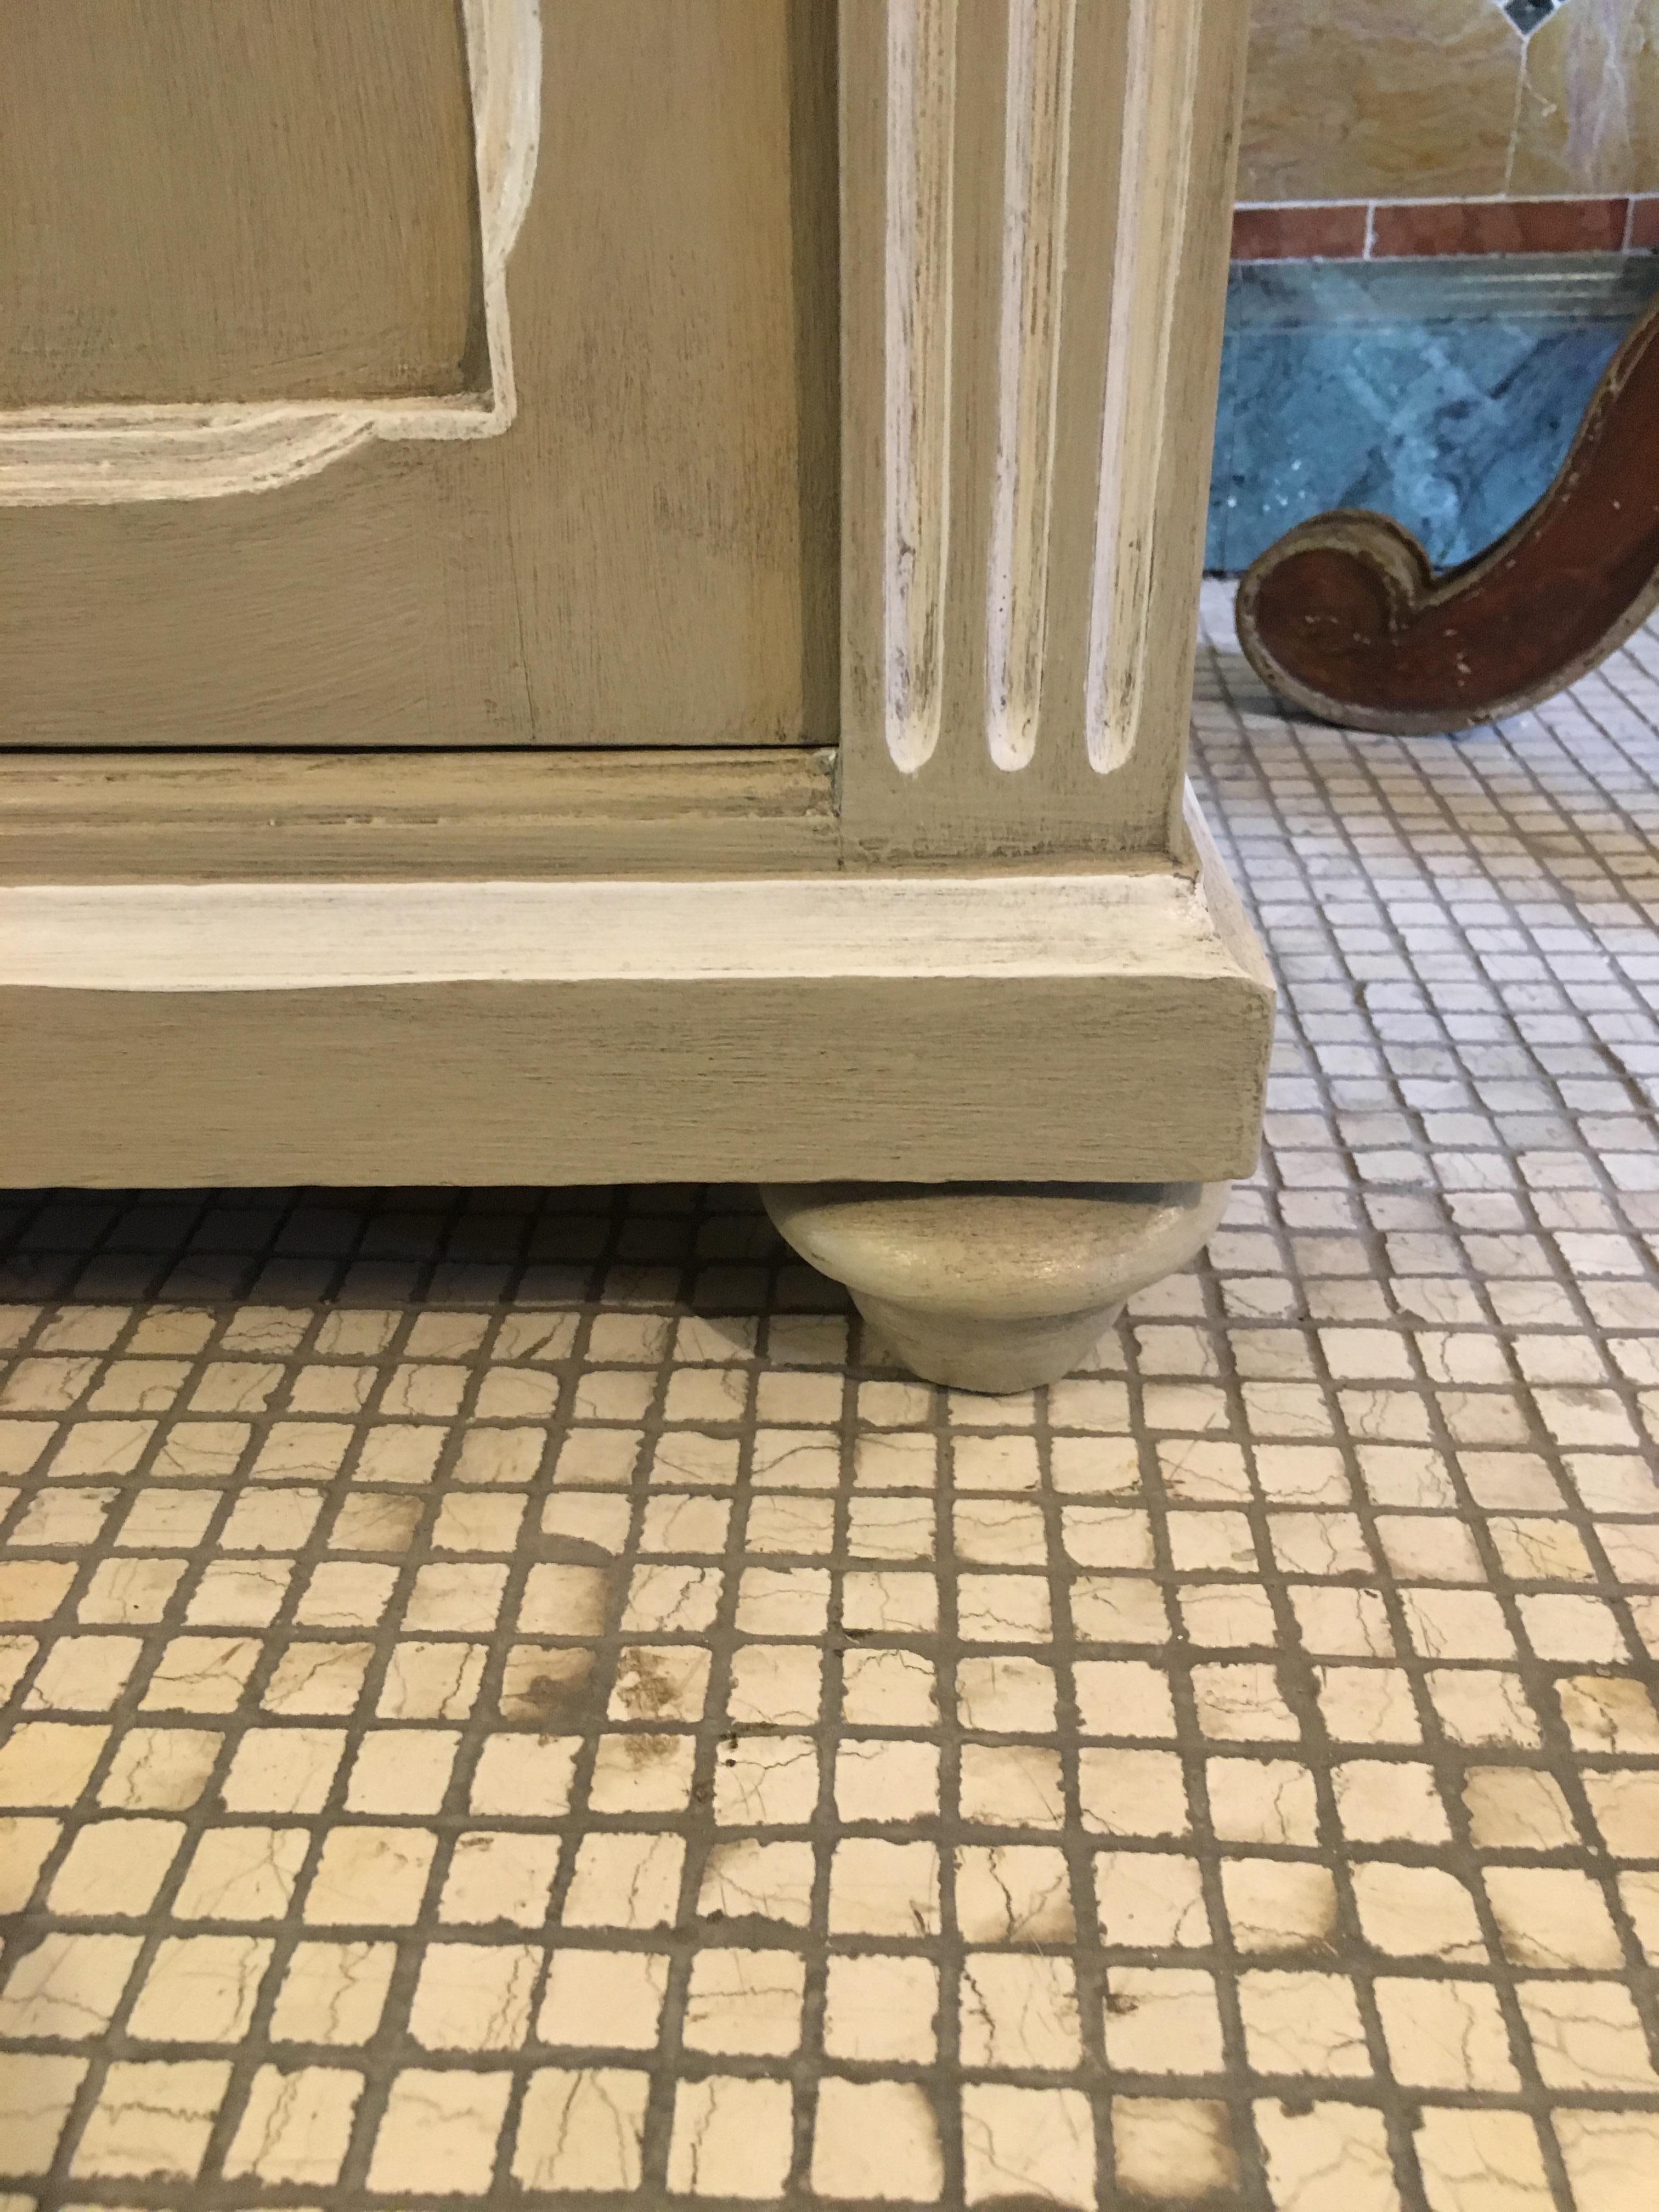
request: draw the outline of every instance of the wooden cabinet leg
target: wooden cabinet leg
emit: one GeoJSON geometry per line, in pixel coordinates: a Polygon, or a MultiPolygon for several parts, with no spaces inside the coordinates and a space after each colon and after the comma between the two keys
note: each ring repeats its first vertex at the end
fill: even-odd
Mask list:
{"type": "Polygon", "coordinates": [[[1085,1360],[1132,1294],[1182,1266],[1202,1247],[1221,1218],[1231,1186],[1224,1182],[1154,1185],[975,1183],[939,1185],[828,1182],[762,1187],[761,1197],[778,1231],[811,1265],[847,1285],[861,1313],[902,1360],[923,1379],[976,1392],[1010,1392],[1057,1380],[1085,1360]]]}

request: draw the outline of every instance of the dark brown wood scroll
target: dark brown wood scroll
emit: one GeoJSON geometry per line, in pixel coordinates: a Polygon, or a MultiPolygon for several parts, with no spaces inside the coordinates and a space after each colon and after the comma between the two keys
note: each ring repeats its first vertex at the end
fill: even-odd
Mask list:
{"type": "Polygon", "coordinates": [[[1613,652],[1659,605],[1659,302],[1655,302],[1615,356],[1594,393],[1563,466],[1547,492],[1501,538],[1474,559],[1437,576],[1416,538],[1389,518],[1364,510],[1334,509],[1294,527],[1261,555],[1242,579],[1237,602],[1237,635],[1250,665],[1275,694],[1305,713],[1351,727],[1409,735],[1458,731],[1517,712],[1563,690],[1613,652]]]}

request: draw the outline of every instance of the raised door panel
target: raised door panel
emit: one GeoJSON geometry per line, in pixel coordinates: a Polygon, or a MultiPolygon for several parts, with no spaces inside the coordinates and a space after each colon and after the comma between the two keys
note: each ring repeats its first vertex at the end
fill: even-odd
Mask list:
{"type": "MultiPolygon", "coordinates": [[[[258,98],[296,102],[349,171],[343,116],[371,117],[411,84],[415,112],[364,131],[344,197],[298,174],[274,127],[245,156],[246,206],[283,233],[258,315],[237,325],[243,368],[228,368],[234,270],[164,234],[177,165],[138,161],[118,187],[164,265],[209,273],[107,348],[40,342],[46,305],[0,297],[0,354],[20,356],[0,410],[0,744],[30,748],[821,745],[836,735],[837,416],[835,13],[817,0],[171,0],[167,9],[67,0],[80,35],[101,17],[113,51],[191,46],[224,116],[254,93],[234,84],[235,19],[273,56],[258,98]],[[62,371],[56,448],[40,441],[41,360],[62,371]],[[388,281],[321,314],[322,297],[370,261],[388,281]],[[112,430],[85,400],[100,391],[130,403],[112,430]],[[155,407],[149,452],[132,460],[132,416],[155,407]],[[380,21],[380,40],[340,32],[339,15],[380,21]],[[455,165],[466,168],[467,222],[454,222],[455,165]],[[316,67],[319,15],[335,61],[316,67]],[[215,344],[220,389],[200,381],[215,344]],[[442,277],[413,278],[438,253],[442,277]]],[[[0,77],[28,52],[40,102],[60,118],[74,106],[74,48],[50,37],[61,0],[3,0],[0,77]]],[[[54,282],[60,327],[91,312],[66,267],[54,282]]],[[[118,210],[82,191],[74,220],[108,240],[118,210]]],[[[139,81],[179,88],[153,52],[139,81]]],[[[50,118],[31,161],[49,168],[50,118]]],[[[31,223],[52,220],[38,189],[31,223]]]]}

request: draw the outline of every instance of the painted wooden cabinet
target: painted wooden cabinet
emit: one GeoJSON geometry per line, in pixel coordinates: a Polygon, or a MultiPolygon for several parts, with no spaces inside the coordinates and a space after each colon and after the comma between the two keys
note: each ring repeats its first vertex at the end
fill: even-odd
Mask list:
{"type": "Polygon", "coordinates": [[[997,1389],[1065,1370],[1132,1288],[1194,1250],[1255,1152],[1273,1013],[1269,977],[1185,792],[1184,755],[1237,125],[1242,0],[11,0],[0,34],[0,1176],[26,1185],[759,1180],[785,1236],[841,1279],[920,1372],[997,1389]]]}

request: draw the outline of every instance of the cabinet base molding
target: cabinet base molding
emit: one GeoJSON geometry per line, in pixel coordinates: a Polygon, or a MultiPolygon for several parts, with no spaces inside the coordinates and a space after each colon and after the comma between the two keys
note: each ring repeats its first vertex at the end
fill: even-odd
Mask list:
{"type": "Polygon", "coordinates": [[[1212,853],[1201,842],[1200,872],[440,883],[23,885],[0,890],[0,1179],[15,1186],[112,1187],[970,1180],[1209,1182],[1249,1173],[1255,1158],[1273,1016],[1273,982],[1212,853]]]}
{"type": "Polygon", "coordinates": [[[967,1184],[943,1188],[859,1183],[763,1186],[761,1196],[779,1232],[811,1265],[846,1285],[865,1319],[905,1364],[923,1379],[969,1391],[1005,1394],[1057,1380],[1084,1362],[1132,1295],[1191,1260],[1221,1220],[1230,1187],[1220,1182],[1163,1186],[967,1184]]]}

